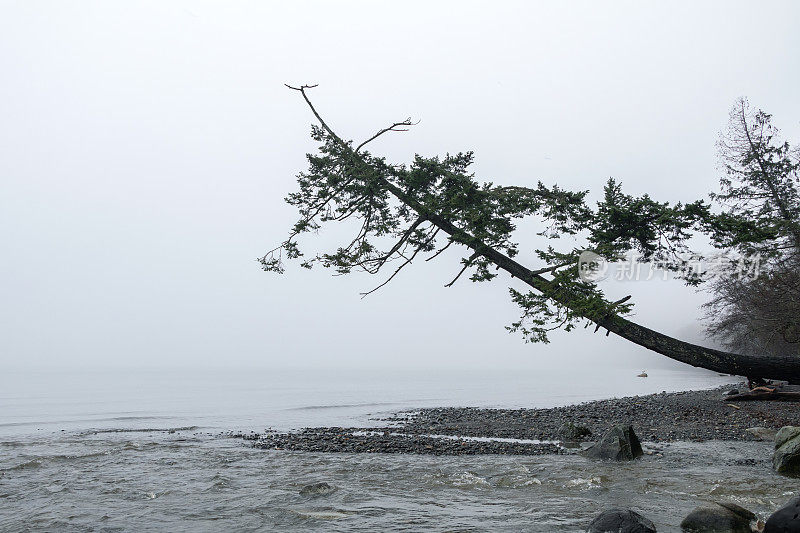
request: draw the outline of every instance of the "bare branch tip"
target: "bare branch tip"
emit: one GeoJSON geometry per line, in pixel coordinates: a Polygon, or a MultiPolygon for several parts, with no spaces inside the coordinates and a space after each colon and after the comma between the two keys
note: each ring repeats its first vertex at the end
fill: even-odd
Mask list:
{"type": "Polygon", "coordinates": [[[284,85],[288,88],[293,90],[302,92],[306,89],[309,89],[314,88],[318,86],[318,84],[310,85],[305,85],[305,84],[298,87],[297,87],[284,83],[284,85]]]}

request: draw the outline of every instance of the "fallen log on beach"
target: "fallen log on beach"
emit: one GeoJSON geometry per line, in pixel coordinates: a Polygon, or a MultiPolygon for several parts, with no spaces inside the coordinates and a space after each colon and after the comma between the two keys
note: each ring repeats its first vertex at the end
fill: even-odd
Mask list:
{"type": "Polygon", "coordinates": [[[777,401],[800,402],[800,392],[792,392],[772,390],[770,391],[758,390],[732,395],[725,397],[725,401],[737,402],[738,401],[777,401]]]}

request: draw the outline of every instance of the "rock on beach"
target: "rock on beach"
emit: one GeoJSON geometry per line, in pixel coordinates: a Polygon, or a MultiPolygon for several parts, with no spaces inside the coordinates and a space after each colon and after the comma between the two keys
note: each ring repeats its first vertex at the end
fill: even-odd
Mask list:
{"type": "Polygon", "coordinates": [[[773,456],[773,468],[780,474],[792,477],[800,477],[800,427],[792,426],[785,426],[779,430],[775,437],[775,450],[773,456]]]}
{"type": "Polygon", "coordinates": [[[693,510],[680,524],[683,531],[687,533],[751,533],[751,522],[757,518],[755,514],[735,504],[724,502],[714,502],[699,507],[693,510]]]}
{"type": "Polygon", "coordinates": [[[656,533],[656,529],[653,522],[634,511],[629,509],[612,508],[603,512],[592,521],[587,529],[587,533],[656,533]]]}
{"type": "Polygon", "coordinates": [[[583,455],[589,458],[603,460],[630,461],[644,454],[640,442],[631,425],[617,425],[607,431],[598,442],[583,452],[583,455]]]}
{"type": "Polygon", "coordinates": [[[767,519],[763,533],[796,533],[800,532],[800,496],[796,496],[786,504],[775,512],[767,519]]]}

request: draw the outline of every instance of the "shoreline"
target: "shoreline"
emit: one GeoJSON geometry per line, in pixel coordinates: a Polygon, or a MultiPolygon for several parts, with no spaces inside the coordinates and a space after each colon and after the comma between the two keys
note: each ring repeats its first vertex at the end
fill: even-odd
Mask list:
{"type": "Polygon", "coordinates": [[[566,423],[587,427],[591,433],[584,441],[596,440],[610,427],[617,424],[631,424],[640,440],[650,443],[722,441],[750,441],[763,440],[747,432],[748,428],[760,427],[777,430],[784,425],[800,425],[800,409],[797,404],[769,401],[726,403],[724,393],[742,386],[729,385],[712,389],[665,393],[599,400],[559,407],[511,409],[465,407],[425,408],[409,412],[400,412],[377,420],[385,424],[380,427],[357,428],[327,427],[307,428],[296,432],[238,433],[230,435],[250,441],[254,447],[266,449],[315,452],[391,453],[449,455],[501,454],[520,455],[570,454],[579,451],[580,445],[563,446],[558,430],[566,423]]]}

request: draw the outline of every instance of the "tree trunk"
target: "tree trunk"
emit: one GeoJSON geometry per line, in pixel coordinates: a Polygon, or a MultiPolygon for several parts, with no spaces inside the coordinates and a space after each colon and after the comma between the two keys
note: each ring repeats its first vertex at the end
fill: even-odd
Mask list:
{"type": "MultiPolygon", "coordinates": [[[[756,378],[783,380],[800,385],[800,359],[792,356],[753,356],[733,353],[708,348],[682,341],[640,325],[618,316],[613,316],[608,318],[598,320],[587,317],[598,325],[617,335],[643,347],[681,362],[721,373],[756,378]]],[[[569,295],[564,295],[558,292],[551,281],[539,275],[502,253],[476,240],[463,232],[445,219],[427,211],[424,207],[395,185],[387,181],[387,187],[400,201],[408,205],[443,231],[490,260],[499,267],[560,304],[570,308],[569,295]]]]}
{"type": "MultiPolygon", "coordinates": [[[[725,374],[787,381],[794,384],[800,384],[800,359],[792,356],[754,356],[731,353],[704,347],[679,340],[632,322],[619,316],[601,318],[585,317],[589,320],[631,342],[675,360],[694,366],[725,374]]],[[[568,308],[572,308],[575,302],[570,300],[570,296],[557,288],[554,283],[456,227],[450,221],[427,209],[414,198],[399,187],[385,178],[380,178],[387,190],[402,202],[450,236],[454,241],[467,246],[505,271],[554,301],[568,308]]],[[[298,89],[323,128],[355,158],[365,163],[362,157],[338,136],[319,115],[305,93],[304,88],[298,89]]]]}

